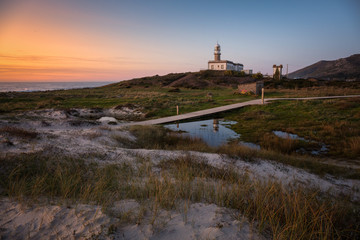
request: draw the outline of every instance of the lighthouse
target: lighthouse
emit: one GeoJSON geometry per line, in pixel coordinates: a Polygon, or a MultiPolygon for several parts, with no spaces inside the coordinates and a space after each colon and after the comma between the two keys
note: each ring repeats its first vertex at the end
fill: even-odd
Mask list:
{"type": "Polygon", "coordinates": [[[218,43],[215,45],[214,52],[214,61],[221,61],[221,56],[220,58],[221,52],[221,48],[219,44],[218,43]]]}
{"type": "Polygon", "coordinates": [[[211,70],[218,70],[222,71],[229,70],[238,71],[242,71],[243,69],[243,64],[237,63],[235,63],[231,61],[225,60],[221,60],[221,48],[219,44],[217,43],[214,48],[214,60],[210,61],[208,61],[208,69],[211,70]]]}

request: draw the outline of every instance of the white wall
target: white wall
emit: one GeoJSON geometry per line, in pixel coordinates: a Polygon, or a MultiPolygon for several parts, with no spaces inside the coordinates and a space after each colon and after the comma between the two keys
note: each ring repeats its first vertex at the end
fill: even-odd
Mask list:
{"type": "Polygon", "coordinates": [[[239,65],[235,65],[231,63],[208,63],[208,69],[213,70],[230,70],[239,71],[243,70],[243,66],[239,65]]]}
{"type": "Polygon", "coordinates": [[[226,63],[209,63],[208,69],[213,70],[226,70],[226,63]]]}

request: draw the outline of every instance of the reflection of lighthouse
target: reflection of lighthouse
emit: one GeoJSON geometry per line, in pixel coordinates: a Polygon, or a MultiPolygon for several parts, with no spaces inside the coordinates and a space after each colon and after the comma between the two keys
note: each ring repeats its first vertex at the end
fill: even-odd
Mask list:
{"type": "Polygon", "coordinates": [[[213,130],[214,132],[218,132],[219,128],[219,123],[218,119],[214,119],[213,122],[213,130]]]}

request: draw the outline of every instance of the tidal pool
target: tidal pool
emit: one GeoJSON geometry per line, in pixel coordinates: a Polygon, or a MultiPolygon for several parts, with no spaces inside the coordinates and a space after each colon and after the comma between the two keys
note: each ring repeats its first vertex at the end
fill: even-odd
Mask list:
{"type": "Polygon", "coordinates": [[[171,130],[184,132],[183,134],[193,137],[201,138],[205,142],[210,146],[216,147],[225,144],[229,141],[233,139],[237,139],[241,136],[234,131],[228,127],[238,122],[232,121],[227,121],[215,119],[210,119],[208,120],[202,120],[189,122],[166,124],[163,126],[171,130]]]}

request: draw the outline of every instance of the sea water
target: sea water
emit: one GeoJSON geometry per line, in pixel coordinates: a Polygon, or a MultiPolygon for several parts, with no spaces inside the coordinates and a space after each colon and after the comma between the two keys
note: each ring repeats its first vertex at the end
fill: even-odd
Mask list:
{"type": "Polygon", "coordinates": [[[113,82],[0,82],[0,92],[25,92],[42,91],[67,89],[90,88],[103,86],[108,84],[115,83],[113,82]]]}

